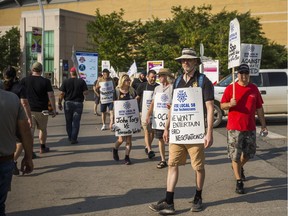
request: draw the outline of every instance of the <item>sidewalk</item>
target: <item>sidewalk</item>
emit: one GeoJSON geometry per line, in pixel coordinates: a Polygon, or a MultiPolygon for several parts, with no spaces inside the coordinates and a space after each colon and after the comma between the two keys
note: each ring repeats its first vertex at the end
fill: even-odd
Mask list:
{"type": "MultiPolygon", "coordinates": [[[[51,152],[43,155],[38,154],[39,158],[34,160],[35,172],[26,176],[13,177],[12,190],[8,195],[7,203],[7,216],[27,216],[98,215],[113,216],[119,215],[140,216],[159,215],[149,210],[148,205],[159,200],[165,196],[167,168],[160,170],[155,167],[160,159],[156,140],[152,143],[157,157],[150,161],[144,153],[144,140],[142,134],[136,134],[133,138],[133,147],[131,153],[131,160],[133,164],[129,166],[123,165],[124,151],[123,147],[119,150],[120,162],[115,162],[112,157],[112,148],[116,138],[111,131],[101,131],[101,121],[100,117],[93,115],[93,101],[86,101],[85,105],[79,137],[79,144],[71,145],[67,140],[63,111],[55,119],[49,118],[48,137],[47,145],[51,148],[51,152]]],[[[205,205],[205,211],[198,213],[189,212],[191,201],[195,191],[194,174],[189,163],[185,166],[180,168],[180,174],[175,194],[175,206],[177,215],[195,215],[232,216],[254,215],[269,216],[273,215],[282,216],[287,216],[287,181],[286,174],[280,171],[261,159],[257,156],[246,165],[245,172],[247,179],[245,183],[246,194],[240,195],[235,193],[235,182],[231,168],[230,161],[227,157],[226,150],[226,138],[215,131],[214,136],[214,144],[206,153],[206,178],[203,193],[203,201],[205,205]]],[[[39,152],[39,140],[35,138],[35,151],[39,152]]]]}

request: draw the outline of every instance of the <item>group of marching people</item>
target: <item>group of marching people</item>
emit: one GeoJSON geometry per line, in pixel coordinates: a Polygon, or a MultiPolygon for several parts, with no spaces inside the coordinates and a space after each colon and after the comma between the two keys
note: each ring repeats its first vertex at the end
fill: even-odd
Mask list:
{"type": "MultiPolygon", "coordinates": [[[[118,148],[126,140],[125,156],[124,160],[127,165],[131,164],[130,156],[133,130],[130,134],[122,133],[135,106],[127,105],[127,101],[138,100],[139,110],[141,114],[141,125],[144,131],[145,151],[149,158],[153,158],[155,154],[151,146],[154,136],[159,140],[159,150],[161,159],[156,168],[163,168],[168,166],[167,187],[165,198],[156,203],[149,205],[150,209],[162,215],[175,214],[174,201],[174,191],[179,177],[179,166],[186,164],[187,156],[191,158],[191,165],[195,173],[196,190],[190,211],[198,212],[203,210],[202,193],[205,177],[205,149],[209,148],[213,143],[214,99],[214,88],[210,80],[198,70],[201,60],[192,48],[183,48],[181,57],[174,59],[182,65],[183,73],[175,79],[168,68],[163,68],[157,73],[152,70],[148,71],[145,82],[142,75],[132,84],[128,74],[122,75],[116,88],[117,96],[114,101],[126,101],[122,104],[124,108],[115,107],[114,118],[110,116],[110,129],[117,129],[116,134],[118,138],[112,151],[114,160],[119,161],[118,148]],[[169,159],[167,163],[165,153],[165,143],[169,143],[169,159]],[[182,117],[190,122],[179,122],[182,117]],[[157,77],[160,84],[156,83],[157,77]]],[[[238,67],[236,87],[236,97],[232,90],[232,85],[228,86],[224,93],[221,103],[221,108],[229,111],[227,129],[228,133],[228,155],[232,162],[232,166],[236,182],[235,192],[239,194],[245,194],[243,181],[245,181],[244,166],[256,153],[256,131],[255,114],[256,112],[261,124],[261,131],[268,132],[262,107],[263,101],[257,87],[249,81],[249,65],[242,64],[238,67]]],[[[99,87],[101,82],[97,82],[98,90],[107,88],[106,92],[110,90],[107,86],[99,87]]],[[[102,129],[106,128],[104,120],[102,129]]],[[[103,94],[104,99],[107,99],[107,95],[103,94]]],[[[138,128],[134,123],[133,127],[138,128]]],[[[111,113],[112,109],[108,106],[111,113]]]]}
{"type": "MultiPolygon", "coordinates": [[[[110,76],[109,70],[104,69],[98,80],[94,84],[93,89],[95,93],[95,108],[94,113],[97,113],[97,106],[100,101],[100,107],[102,123],[101,131],[108,129],[115,131],[116,135],[118,138],[112,151],[114,160],[119,162],[119,157],[118,150],[120,146],[124,141],[126,142],[125,151],[125,156],[124,161],[126,165],[131,165],[130,155],[132,144],[132,134],[140,131],[140,122],[144,132],[145,148],[145,152],[149,159],[155,157],[155,152],[153,151],[151,146],[154,136],[159,140],[159,149],[161,160],[157,166],[160,169],[168,166],[165,157],[165,147],[163,139],[164,126],[167,118],[168,109],[166,105],[164,107],[165,121],[158,130],[155,124],[153,113],[154,101],[157,94],[165,94],[166,98],[165,104],[170,104],[172,97],[172,85],[175,78],[168,68],[161,68],[157,75],[156,70],[149,70],[147,74],[143,72],[138,77],[133,80],[126,74],[122,75],[119,80],[117,86],[110,76]],[[115,116],[120,110],[115,108],[116,101],[132,101],[134,102],[137,112],[134,113],[138,123],[138,129],[132,131],[127,134],[127,131],[122,137],[123,131],[120,133],[119,122],[113,121],[116,119],[121,119],[115,116]],[[107,108],[109,112],[110,117],[109,128],[106,123],[107,108]],[[158,77],[159,84],[155,81],[158,77]]],[[[128,121],[130,113],[126,115],[122,116],[122,125],[128,121]]],[[[131,127],[135,127],[134,123],[131,127]]]]}
{"type": "MultiPolygon", "coordinates": [[[[92,88],[98,97],[95,101],[94,112],[97,116],[97,105],[100,105],[102,124],[101,130],[109,129],[115,132],[117,139],[112,149],[114,161],[119,161],[119,147],[126,141],[124,162],[127,166],[131,164],[130,155],[132,144],[132,135],[144,129],[145,151],[149,159],[156,157],[151,145],[154,137],[158,139],[161,161],[157,164],[157,168],[161,169],[168,166],[167,187],[165,198],[156,203],[149,205],[150,210],[163,214],[175,214],[174,201],[174,191],[179,177],[179,166],[186,164],[187,156],[191,158],[191,165],[195,173],[196,192],[192,203],[191,211],[196,212],[203,210],[202,193],[205,177],[205,149],[210,147],[213,143],[214,91],[211,81],[198,70],[201,60],[192,48],[183,48],[181,57],[174,59],[182,65],[183,73],[175,79],[169,68],[161,68],[157,74],[155,70],[149,70],[147,74],[143,73],[132,82],[128,74],[123,74],[117,82],[111,78],[109,70],[104,69],[92,88]],[[169,160],[167,161],[165,153],[165,143],[169,144],[169,160]],[[110,114],[110,122],[106,125],[107,109],[110,114]]],[[[56,117],[56,103],[53,89],[49,80],[41,76],[42,70],[42,64],[37,62],[32,65],[32,74],[18,82],[15,69],[8,67],[5,72],[4,81],[4,90],[0,89],[0,138],[2,142],[0,146],[0,214],[5,215],[5,203],[11,182],[13,172],[17,167],[17,159],[21,153],[23,147],[25,151],[21,166],[21,171],[26,174],[33,172],[33,139],[32,135],[35,128],[39,129],[40,150],[41,154],[49,152],[49,147],[46,147],[48,115],[56,117]],[[49,100],[52,107],[51,112],[46,112],[49,100]],[[19,131],[18,141],[23,143],[16,147],[16,136],[19,131]],[[9,90],[15,93],[7,93],[9,90]]],[[[241,64],[238,69],[237,76],[238,80],[235,84],[236,97],[232,85],[227,86],[221,102],[221,109],[229,110],[227,127],[228,135],[228,155],[231,159],[233,171],[236,179],[236,193],[243,194],[245,177],[244,172],[244,165],[256,154],[256,134],[255,111],[261,123],[261,130],[267,133],[266,124],[262,105],[263,101],[257,87],[249,81],[249,65],[241,64]]],[[[68,138],[71,144],[77,144],[84,99],[88,91],[85,81],[78,77],[76,68],[71,68],[70,73],[70,78],[63,81],[59,89],[58,110],[64,110],[68,138]]]]}

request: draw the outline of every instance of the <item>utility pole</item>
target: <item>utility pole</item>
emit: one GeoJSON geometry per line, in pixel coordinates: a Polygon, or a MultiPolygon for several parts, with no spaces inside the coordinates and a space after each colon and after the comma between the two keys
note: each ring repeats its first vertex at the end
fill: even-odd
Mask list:
{"type": "MultiPolygon", "coordinates": [[[[42,0],[37,0],[39,5],[42,19],[42,34],[41,49],[41,61],[40,61],[42,64],[43,68],[43,72],[45,71],[44,62],[45,62],[44,59],[44,47],[45,43],[44,45],[45,37],[45,18],[43,5],[41,1],[42,0]]],[[[44,75],[42,72],[42,76],[44,75]]]]}

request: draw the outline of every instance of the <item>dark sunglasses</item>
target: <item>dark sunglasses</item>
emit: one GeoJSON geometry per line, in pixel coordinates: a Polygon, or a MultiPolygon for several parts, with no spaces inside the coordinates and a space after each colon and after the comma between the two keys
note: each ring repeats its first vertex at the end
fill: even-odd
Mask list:
{"type": "Polygon", "coordinates": [[[126,79],[123,81],[131,81],[131,79],[126,79]]]}
{"type": "Polygon", "coordinates": [[[249,73],[249,71],[240,71],[237,73],[242,74],[248,75],[249,73]]]}

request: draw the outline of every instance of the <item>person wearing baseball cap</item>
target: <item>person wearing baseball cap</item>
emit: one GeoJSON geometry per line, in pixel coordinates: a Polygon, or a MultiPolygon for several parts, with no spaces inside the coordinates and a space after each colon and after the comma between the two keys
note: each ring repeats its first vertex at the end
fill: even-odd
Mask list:
{"type": "Polygon", "coordinates": [[[110,118],[109,124],[109,128],[112,129],[113,121],[113,108],[114,108],[113,104],[115,89],[115,84],[113,80],[110,75],[110,71],[106,68],[102,70],[102,77],[98,79],[96,85],[95,90],[100,92],[100,107],[102,124],[101,131],[109,129],[106,125],[107,108],[109,110],[110,118]]]}
{"type": "Polygon", "coordinates": [[[249,66],[246,64],[242,64],[238,67],[237,74],[238,82],[235,83],[235,98],[233,98],[233,84],[227,86],[221,100],[221,109],[225,110],[229,110],[227,125],[228,155],[231,160],[235,178],[236,180],[236,187],[235,192],[239,194],[245,194],[243,181],[247,180],[244,174],[244,166],[249,159],[253,158],[256,152],[256,132],[255,113],[257,113],[261,126],[261,131],[268,133],[264,116],[264,111],[262,106],[263,100],[257,86],[251,83],[249,79],[249,66]]]}
{"type": "Polygon", "coordinates": [[[66,123],[66,130],[68,137],[69,142],[72,144],[78,144],[78,136],[80,128],[80,123],[83,110],[84,95],[88,95],[88,88],[85,81],[81,78],[77,78],[76,67],[71,67],[70,72],[71,78],[65,79],[59,89],[60,91],[58,106],[59,110],[63,110],[62,104],[62,100],[65,99],[64,106],[64,111],[66,123]]]}
{"type": "Polygon", "coordinates": [[[77,72],[75,67],[73,67],[70,69],[70,73],[72,73],[77,72]]]}
{"type": "Polygon", "coordinates": [[[26,89],[27,98],[31,109],[32,119],[32,134],[34,134],[35,129],[36,125],[39,132],[39,139],[41,147],[40,150],[40,154],[49,152],[51,150],[46,145],[47,137],[47,133],[48,115],[45,114],[48,113],[48,105],[50,100],[50,102],[53,110],[51,115],[53,119],[56,115],[55,96],[50,80],[41,76],[43,68],[42,64],[40,62],[36,62],[31,66],[32,75],[23,78],[20,82],[26,89]]]}

